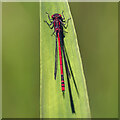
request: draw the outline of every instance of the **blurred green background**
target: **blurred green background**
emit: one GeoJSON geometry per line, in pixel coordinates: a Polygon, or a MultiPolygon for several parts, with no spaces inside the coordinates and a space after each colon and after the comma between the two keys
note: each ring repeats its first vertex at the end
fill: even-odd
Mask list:
{"type": "Polygon", "coordinates": [[[40,58],[39,49],[40,38],[39,33],[39,3],[30,3],[26,2],[28,3],[2,3],[2,73],[3,77],[2,82],[3,89],[2,98],[2,111],[3,109],[2,116],[4,118],[39,118],[39,108],[40,104],[39,95],[39,66],[40,68],[39,61],[39,56],[40,58]]]}
{"type": "MultiPolygon", "coordinates": [[[[30,118],[38,118],[39,116],[39,68],[40,67],[39,62],[40,58],[39,51],[39,9],[39,3],[3,3],[2,6],[2,68],[2,72],[3,78],[2,83],[3,89],[2,100],[3,100],[2,107],[3,112],[2,115],[5,118],[15,117],[30,118]]],[[[82,58],[83,65],[87,84],[89,98],[92,117],[110,118],[114,118],[118,116],[118,3],[84,3],[69,3],[73,17],[78,39],[79,46],[82,58]]]]}
{"type": "Polygon", "coordinates": [[[87,84],[89,98],[92,117],[113,118],[118,117],[118,3],[104,3],[82,3],[78,2],[80,3],[69,3],[73,17],[76,30],[77,33],[79,46],[82,58],[83,66],[87,84]]]}

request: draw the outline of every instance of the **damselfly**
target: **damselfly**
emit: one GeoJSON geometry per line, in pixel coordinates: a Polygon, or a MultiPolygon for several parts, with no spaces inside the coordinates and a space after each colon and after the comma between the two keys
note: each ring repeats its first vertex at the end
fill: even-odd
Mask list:
{"type": "Polygon", "coordinates": [[[61,78],[61,82],[62,92],[66,91],[65,90],[65,85],[63,71],[63,63],[62,61],[64,57],[64,59],[65,67],[68,75],[70,78],[70,72],[68,66],[66,57],[65,52],[64,44],[63,37],[64,39],[63,27],[66,29],[68,26],[68,21],[72,18],[67,19],[67,21],[65,21],[65,18],[63,14],[63,10],[62,13],[62,15],[57,13],[54,14],[50,17],[52,18],[51,20],[49,15],[46,11],[46,13],[48,16],[48,18],[50,22],[50,25],[47,21],[43,21],[46,22],[51,29],[55,28],[54,29],[54,32],[51,34],[54,35],[55,33],[56,40],[55,55],[55,64],[54,77],[56,81],[57,69],[57,57],[58,59],[57,55],[58,47],[59,49],[59,54],[60,64],[61,78]]]}
{"type": "Polygon", "coordinates": [[[52,35],[56,34],[55,35],[56,40],[55,55],[55,64],[54,77],[56,81],[57,69],[57,65],[58,59],[57,61],[58,55],[57,56],[58,50],[59,47],[59,55],[60,63],[61,79],[61,85],[63,94],[64,96],[65,86],[63,71],[63,61],[62,61],[64,58],[65,67],[67,76],[67,80],[69,93],[70,101],[71,105],[72,113],[75,113],[75,109],[74,105],[73,100],[71,89],[70,81],[69,80],[71,75],[72,77],[72,78],[75,88],[77,92],[79,98],[79,92],[77,88],[76,81],[75,83],[75,79],[70,63],[69,58],[67,54],[67,52],[65,48],[64,41],[64,36],[65,38],[64,33],[65,31],[62,29],[65,28],[65,30],[68,26],[68,21],[72,18],[67,19],[67,21],[65,21],[65,18],[63,14],[63,10],[62,13],[62,17],[61,14],[56,13],[51,16],[52,19],[51,20],[49,15],[46,11],[46,14],[48,14],[48,18],[50,22],[50,25],[47,21],[43,21],[46,22],[51,29],[55,28],[54,29],[54,33],[53,31],[52,35]]]}

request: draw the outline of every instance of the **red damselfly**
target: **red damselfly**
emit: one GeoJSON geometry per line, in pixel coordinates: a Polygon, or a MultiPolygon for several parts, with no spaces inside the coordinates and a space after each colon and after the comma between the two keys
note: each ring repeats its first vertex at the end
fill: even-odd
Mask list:
{"type": "Polygon", "coordinates": [[[72,76],[73,80],[73,82],[75,86],[78,96],[79,96],[79,94],[75,80],[75,77],[74,77],[72,69],[70,63],[69,58],[67,54],[67,52],[65,48],[64,41],[64,32],[67,32],[62,29],[65,28],[65,30],[68,26],[68,21],[72,18],[67,19],[67,21],[65,21],[65,18],[63,14],[63,10],[62,13],[62,15],[57,13],[54,14],[50,17],[52,18],[51,20],[49,15],[46,11],[46,13],[48,16],[48,18],[50,22],[50,25],[47,21],[43,21],[48,24],[48,25],[52,30],[54,27],[54,32],[51,34],[53,35],[55,34],[56,41],[55,54],[55,64],[54,77],[56,81],[57,69],[57,65],[58,59],[57,61],[58,55],[57,56],[58,50],[59,47],[59,55],[60,63],[61,79],[61,85],[63,94],[64,96],[65,86],[63,71],[63,60],[64,58],[65,67],[67,76],[67,80],[69,93],[70,101],[71,105],[72,113],[75,113],[75,110],[73,100],[71,89],[70,83],[69,78],[70,80],[70,76],[72,76]],[[69,68],[68,66],[69,64],[69,68]],[[70,73],[71,71],[71,74],[70,73]]]}
{"type": "Polygon", "coordinates": [[[57,13],[54,14],[50,17],[52,18],[51,20],[49,15],[46,11],[46,14],[48,14],[48,18],[51,23],[50,24],[46,21],[43,22],[46,22],[51,29],[55,28],[54,29],[54,33],[53,31],[52,36],[55,32],[56,34],[56,41],[55,56],[55,68],[54,77],[56,80],[57,68],[57,50],[59,48],[59,56],[60,62],[61,78],[61,82],[62,92],[66,91],[65,90],[64,76],[63,73],[63,64],[62,59],[64,56],[65,66],[67,70],[68,75],[70,76],[69,68],[68,67],[66,58],[64,48],[63,36],[64,37],[63,31],[63,27],[66,29],[68,25],[68,21],[72,18],[67,19],[67,21],[65,21],[65,18],[63,14],[63,10],[62,13],[62,15],[57,13]],[[57,47],[57,41],[58,43],[58,48],[57,47]],[[51,26],[52,24],[52,28],[51,26]],[[66,23],[63,23],[64,22],[66,23]]]}

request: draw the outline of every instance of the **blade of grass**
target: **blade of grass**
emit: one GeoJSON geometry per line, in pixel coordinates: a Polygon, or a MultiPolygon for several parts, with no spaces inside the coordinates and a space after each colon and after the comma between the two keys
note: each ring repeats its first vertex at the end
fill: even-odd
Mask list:
{"type": "Polygon", "coordinates": [[[77,37],[76,34],[72,17],[70,11],[69,6],[67,2],[41,2],[40,9],[40,118],[90,118],[90,111],[88,98],[86,86],[85,79],[83,71],[82,63],[78,45],[77,41],[77,37]],[[49,29],[49,28],[45,22],[44,24],[44,20],[48,20],[47,15],[44,13],[47,12],[51,15],[55,13],[61,13],[63,9],[64,11],[64,16],[67,18],[71,17],[71,20],[69,21],[68,30],[67,28],[68,33],[66,34],[65,35],[64,43],[65,43],[67,57],[69,60],[72,78],[70,79],[67,78],[64,64],[63,62],[64,70],[65,89],[66,88],[65,94],[65,98],[63,98],[61,90],[61,78],[60,74],[59,57],[58,60],[58,70],[56,80],[54,80],[54,74],[55,54],[55,36],[51,36],[53,30],[49,29]],[[79,95],[77,94],[76,89],[74,82],[76,83],[78,89],[79,95]],[[72,112],[73,108],[75,111],[75,113],[72,112]]]}

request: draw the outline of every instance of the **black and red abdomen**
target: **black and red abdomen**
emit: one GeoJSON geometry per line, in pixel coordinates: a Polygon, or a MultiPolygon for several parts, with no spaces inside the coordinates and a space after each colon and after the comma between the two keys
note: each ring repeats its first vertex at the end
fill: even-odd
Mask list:
{"type": "Polygon", "coordinates": [[[65,88],[64,77],[62,73],[61,78],[61,83],[62,91],[65,91],[65,88]]]}

